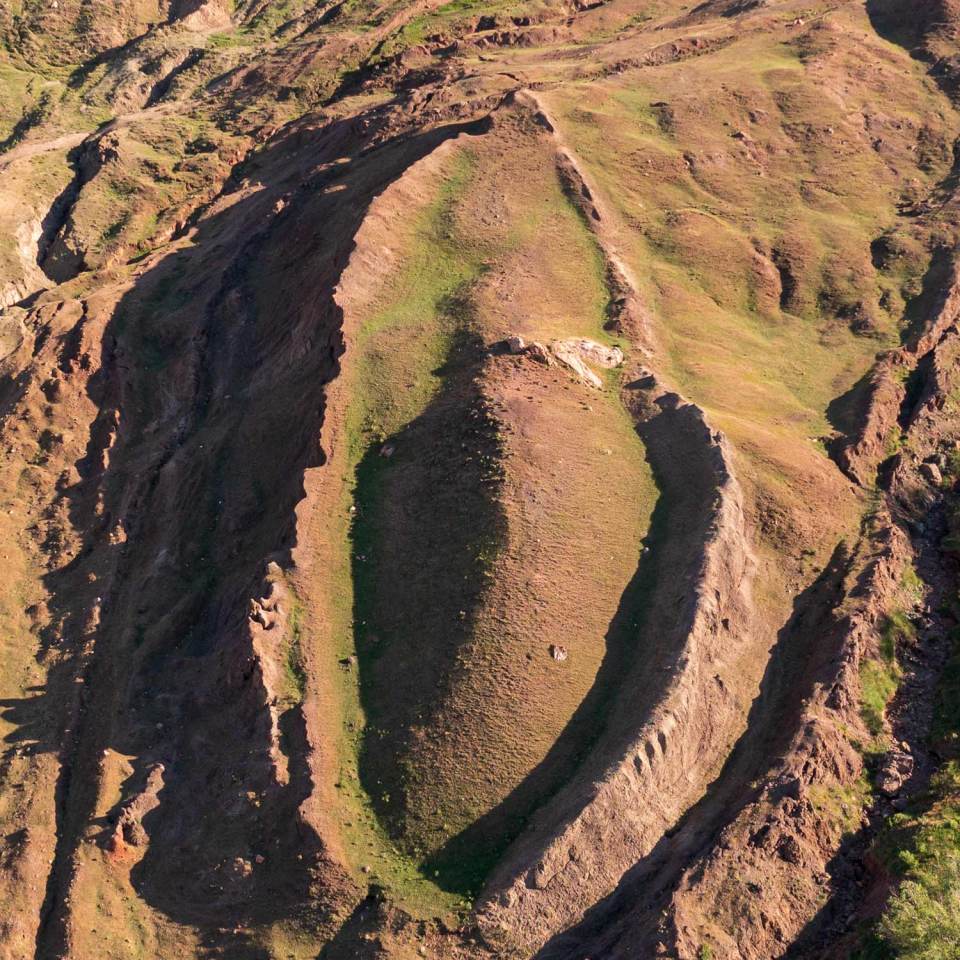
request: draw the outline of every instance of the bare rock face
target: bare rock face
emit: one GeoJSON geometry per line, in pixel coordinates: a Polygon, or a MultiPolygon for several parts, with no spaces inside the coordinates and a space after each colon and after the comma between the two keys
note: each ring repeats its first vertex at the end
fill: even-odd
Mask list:
{"type": "Polygon", "coordinates": [[[619,347],[608,347],[584,337],[553,341],[550,346],[550,351],[557,360],[572,371],[585,383],[598,389],[602,387],[602,380],[590,367],[595,366],[604,369],[615,369],[623,364],[624,356],[619,347]]]}
{"type": "Polygon", "coordinates": [[[546,365],[551,365],[556,361],[571,371],[585,384],[598,389],[602,387],[602,381],[591,367],[598,367],[602,369],[614,369],[623,365],[624,359],[623,351],[618,347],[610,347],[586,338],[572,338],[554,341],[547,347],[538,341],[534,341],[528,344],[523,337],[515,335],[508,338],[505,342],[508,353],[516,356],[525,355],[546,365]]]}
{"type": "Polygon", "coordinates": [[[614,369],[621,366],[624,361],[623,351],[618,347],[608,347],[589,339],[583,338],[574,338],[555,342],[553,346],[554,351],[562,350],[567,353],[573,353],[579,355],[586,363],[606,369],[614,369]]]}
{"type": "Polygon", "coordinates": [[[554,342],[551,346],[551,352],[556,359],[570,370],[586,384],[597,389],[602,387],[602,380],[586,363],[578,350],[562,342],[554,342]]]}
{"type": "Polygon", "coordinates": [[[943,482],[943,476],[940,467],[935,463],[923,463],[919,469],[921,474],[931,483],[938,486],[943,482]]]}
{"type": "Polygon", "coordinates": [[[914,759],[912,755],[900,750],[895,750],[886,755],[878,772],[876,783],[877,789],[886,796],[891,797],[896,796],[904,785],[910,778],[914,769],[914,759]]]}
{"type": "MultiPolygon", "coordinates": [[[[950,266],[948,284],[940,293],[928,321],[917,335],[904,347],[882,354],[871,372],[867,389],[869,393],[867,405],[856,432],[836,453],[836,460],[843,470],[858,483],[865,486],[871,483],[882,460],[888,456],[888,439],[896,428],[904,397],[904,378],[918,360],[932,350],[937,342],[960,318],[960,282],[955,261],[950,266]]],[[[935,464],[924,464],[921,471],[928,481],[937,482],[932,478],[941,471],[935,464]]]]}

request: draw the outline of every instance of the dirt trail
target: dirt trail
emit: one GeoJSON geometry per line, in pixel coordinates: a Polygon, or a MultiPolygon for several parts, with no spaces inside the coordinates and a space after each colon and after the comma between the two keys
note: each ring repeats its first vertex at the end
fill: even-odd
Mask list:
{"type": "Polygon", "coordinates": [[[77,146],[96,131],[82,131],[77,133],[67,134],[49,140],[25,143],[13,148],[0,156],[0,171],[4,170],[12,164],[48,152],[60,150],[67,151],[77,146]]]}
{"type": "Polygon", "coordinates": [[[158,104],[158,105],[115,116],[105,123],[94,129],[67,134],[46,140],[24,142],[0,155],[0,173],[13,164],[45,153],[57,151],[69,151],[84,143],[88,143],[114,130],[121,129],[133,124],[169,114],[175,107],[170,104],[158,104]]]}

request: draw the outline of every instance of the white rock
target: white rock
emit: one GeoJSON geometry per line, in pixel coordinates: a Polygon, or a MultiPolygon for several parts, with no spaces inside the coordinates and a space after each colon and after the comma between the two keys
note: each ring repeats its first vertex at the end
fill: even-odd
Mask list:
{"type": "Polygon", "coordinates": [[[577,354],[587,363],[606,369],[613,369],[622,365],[624,358],[623,352],[617,347],[609,347],[592,340],[584,338],[572,338],[558,342],[577,354]]]}
{"type": "Polygon", "coordinates": [[[587,384],[598,389],[602,387],[602,380],[588,367],[579,354],[564,341],[556,341],[550,346],[556,359],[569,368],[587,384]]]}

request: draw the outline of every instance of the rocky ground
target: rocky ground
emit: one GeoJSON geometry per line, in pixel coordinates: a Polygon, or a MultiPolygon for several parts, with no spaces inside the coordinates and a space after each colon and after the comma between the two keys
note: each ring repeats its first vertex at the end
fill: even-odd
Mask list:
{"type": "Polygon", "coordinates": [[[960,811],[960,684],[955,683],[960,469],[957,145],[960,141],[960,6],[952,0],[575,0],[334,0],[0,1],[0,832],[0,958],[37,958],[714,958],[951,956],[957,885],[934,885],[928,865],[960,811]],[[947,906],[934,922],[922,896],[947,906]]]}

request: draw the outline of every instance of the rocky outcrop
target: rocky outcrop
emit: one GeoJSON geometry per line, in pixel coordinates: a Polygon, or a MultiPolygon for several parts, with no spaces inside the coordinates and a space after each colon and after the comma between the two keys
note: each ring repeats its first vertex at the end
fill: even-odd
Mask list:
{"type": "Polygon", "coordinates": [[[7,279],[0,291],[0,309],[17,303],[44,286],[46,278],[36,263],[36,255],[37,245],[42,234],[42,228],[39,219],[29,219],[19,223],[13,233],[15,245],[14,251],[18,262],[18,268],[7,273],[7,279]]]}
{"type": "Polygon", "coordinates": [[[604,383],[591,367],[611,370],[621,366],[624,361],[623,351],[618,347],[607,346],[586,338],[568,338],[551,342],[549,347],[536,340],[528,344],[522,336],[515,335],[508,338],[505,342],[507,352],[512,355],[523,355],[549,366],[558,362],[576,375],[584,383],[599,390],[604,383]]]}
{"type": "MultiPolygon", "coordinates": [[[[623,364],[623,352],[618,347],[606,347],[594,341],[581,338],[554,341],[549,345],[550,356],[574,373],[581,381],[597,389],[603,387],[603,382],[590,366],[595,366],[604,369],[615,369],[623,364]]],[[[545,351],[541,344],[535,343],[525,350],[537,359],[541,359],[545,351]]]]}
{"type": "Polygon", "coordinates": [[[624,361],[623,351],[618,347],[610,347],[585,338],[572,338],[554,342],[553,347],[555,354],[561,349],[573,352],[578,355],[586,362],[604,369],[614,369],[621,366],[624,361]]]}
{"type": "Polygon", "coordinates": [[[149,768],[145,784],[141,792],[124,805],[107,842],[107,850],[116,855],[122,855],[127,846],[140,847],[144,846],[148,838],[142,822],[144,817],[161,803],[158,796],[163,787],[165,768],[163,763],[156,763],[149,768]]]}
{"type": "MultiPolygon", "coordinates": [[[[869,739],[859,714],[860,666],[867,657],[876,656],[884,618],[896,594],[910,546],[900,529],[891,526],[880,540],[879,549],[859,578],[857,607],[834,622],[823,649],[835,644],[836,656],[829,660],[805,703],[792,741],[764,781],[758,796],[725,828],[709,852],[686,871],[670,900],[663,937],[666,948],[685,960],[694,960],[705,943],[719,955],[755,960],[780,956],[816,913],[829,883],[829,870],[849,825],[859,826],[860,815],[856,785],[863,772],[863,758],[851,743],[854,738],[869,739]]],[[[614,956],[627,956],[621,949],[614,956]]]]}
{"type": "Polygon", "coordinates": [[[933,350],[945,332],[955,324],[960,316],[960,283],[956,261],[946,288],[938,303],[915,337],[903,347],[887,352],[879,359],[870,376],[866,409],[856,436],[836,450],[835,459],[843,471],[861,486],[869,486],[874,482],[879,464],[891,454],[890,446],[898,426],[906,393],[906,382],[909,375],[933,350]]]}
{"type": "Polygon", "coordinates": [[[878,363],[870,375],[866,413],[858,427],[857,436],[835,450],[835,460],[843,472],[861,486],[868,486],[873,483],[879,463],[887,457],[890,443],[896,429],[904,392],[905,358],[897,351],[878,363]]]}
{"type": "Polygon", "coordinates": [[[288,614],[291,605],[279,566],[271,561],[265,581],[262,596],[250,600],[248,622],[251,643],[250,678],[249,682],[256,693],[258,710],[266,716],[269,725],[268,750],[276,783],[281,786],[290,782],[287,758],[281,747],[280,713],[298,701],[302,695],[301,690],[290,690],[289,673],[303,669],[297,660],[300,655],[290,634],[288,614]]]}

